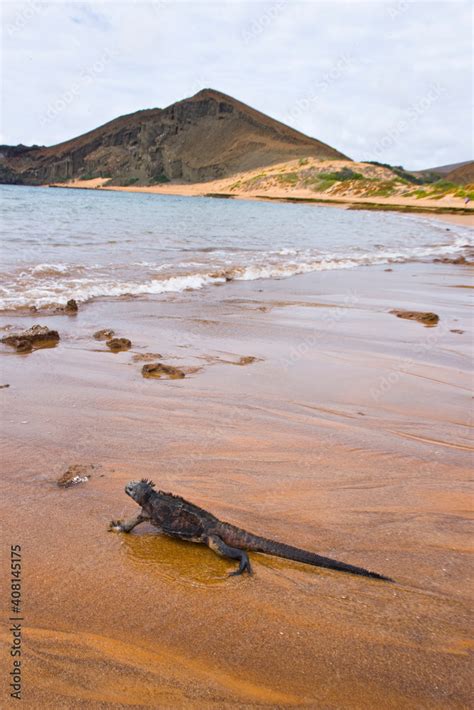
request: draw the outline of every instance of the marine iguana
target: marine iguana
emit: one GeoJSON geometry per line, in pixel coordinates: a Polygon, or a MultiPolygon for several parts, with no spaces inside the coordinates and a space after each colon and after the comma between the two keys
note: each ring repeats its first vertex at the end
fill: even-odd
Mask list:
{"type": "Polygon", "coordinates": [[[386,581],[394,581],[389,578],[375,572],[318,555],[314,553],[258,536],[220,520],[207,511],[174,494],[154,490],[154,483],[146,478],[139,481],[131,481],[125,487],[125,492],[141,507],[141,511],[133,518],[125,522],[114,520],[109,524],[109,531],[129,532],[143,522],[149,522],[168,536],[197,543],[205,544],[219,555],[233,559],[239,560],[239,568],[229,576],[239,575],[246,571],[252,575],[252,570],[246,550],[264,553],[308,564],[386,581]]]}

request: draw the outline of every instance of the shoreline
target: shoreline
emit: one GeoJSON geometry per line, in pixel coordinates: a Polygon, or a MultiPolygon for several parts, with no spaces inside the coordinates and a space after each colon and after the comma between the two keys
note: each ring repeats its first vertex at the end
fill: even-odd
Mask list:
{"type": "Polygon", "coordinates": [[[417,186],[399,183],[396,187],[390,182],[392,174],[383,167],[368,164],[343,161],[314,161],[306,158],[306,161],[294,160],[244,172],[238,172],[230,177],[220,178],[198,183],[168,182],[142,186],[133,182],[127,186],[109,185],[110,179],[97,177],[86,180],[76,179],[48,185],[55,188],[95,189],[167,195],[210,197],[220,199],[275,201],[299,204],[312,204],[354,210],[392,211],[438,217],[444,220],[443,214],[459,219],[458,224],[474,226],[474,202],[465,204],[463,197],[449,193],[445,194],[413,189],[417,186]],[[318,190],[315,175],[336,175],[340,170],[356,171],[361,180],[337,181],[324,191],[318,190]],[[304,173],[309,170],[311,177],[304,173]]]}
{"type": "MultiPolygon", "coordinates": [[[[83,304],[102,298],[133,298],[142,294],[174,293],[184,290],[199,290],[207,285],[222,285],[234,281],[255,281],[263,284],[270,279],[288,278],[300,273],[355,269],[375,263],[389,267],[403,263],[452,263],[458,265],[472,263],[471,236],[469,229],[446,229],[445,222],[458,224],[459,216],[445,215],[443,222],[437,216],[421,214],[423,221],[381,213],[364,216],[350,211],[336,213],[332,210],[304,208],[297,210],[282,204],[272,207],[259,206],[245,195],[240,203],[221,205],[218,200],[205,199],[193,204],[182,197],[159,201],[110,194],[109,198],[93,198],[89,189],[68,199],[56,192],[10,191],[4,195],[18,205],[33,198],[44,211],[44,220],[48,219],[51,203],[64,212],[72,201],[81,212],[85,207],[84,218],[92,235],[100,222],[102,213],[114,206],[114,214],[121,210],[124,216],[143,205],[150,216],[140,242],[140,227],[135,233],[135,241],[127,236],[122,245],[114,224],[100,239],[105,239],[97,262],[91,265],[85,255],[83,263],[79,245],[73,262],[62,248],[68,244],[54,245],[44,252],[44,263],[30,264],[19,261],[11,275],[11,295],[2,299],[2,316],[27,316],[31,314],[53,316],[71,299],[83,304]],[[252,256],[242,255],[241,248],[231,255],[226,251],[216,255],[199,253],[204,244],[203,252],[214,251],[214,239],[206,241],[196,247],[196,253],[189,262],[189,248],[163,257],[165,263],[156,264],[156,240],[147,235],[162,233],[165,246],[169,234],[174,234],[173,222],[183,209],[194,211],[204,220],[206,234],[212,233],[220,214],[241,218],[250,212],[253,220],[263,214],[269,225],[276,216],[284,249],[275,251],[275,232],[271,238],[264,222],[261,241],[253,224],[252,256]],[[291,233],[300,218],[310,231],[321,229],[322,242],[315,241],[318,249],[302,251],[293,248],[291,233]],[[323,240],[329,224],[333,223],[353,235],[353,230],[361,229],[356,249],[339,247],[332,254],[332,244],[323,240]],[[397,248],[379,244],[379,232],[393,235],[397,248]],[[371,239],[376,243],[373,253],[366,253],[371,239]],[[118,263],[110,264],[119,243],[118,263]],[[373,237],[365,237],[365,229],[375,229],[373,237]],[[141,260],[136,262],[135,250],[141,250],[141,260]],[[415,235],[427,235],[426,244],[420,236],[417,243],[415,235]],[[420,238],[423,245],[422,249],[417,248],[420,238]],[[165,221],[160,227],[160,214],[165,221]]],[[[81,184],[63,189],[82,189],[81,184]]]]}
{"type": "MultiPolygon", "coordinates": [[[[2,345],[2,392],[4,432],[2,519],[13,541],[22,545],[28,579],[28,623],[24,629],[24,644],[29,653],[23,700],[25,708],[95,705],[213,707],[321,706],[346,710],[356,706],[459,708],[468,704],[470,670],[466,632],[470,592],[468,519],[464,493],[470,476],[469,355],[472,332],[465,281],[469,266],[395,263],[390,274],[381,266],[306,274],[269,282],[236,281],[198,291],[128,300],[98,301],[83,304],[75,317],[51,316],[47,323],[62,335],[58,346],[21,355],[2,345]],[[397,584],[386,584],[253,553],[254,577],[226,578],[233,565],[202,546],[170,541],[146,524],[127,536],[106,532],[109,519],[134,515],[135,506],[122,491],[127,480],[152,477],[159,488],[177,493],[244,529],[392,576],[397,584]],[[148,380],[140,372],[148,354],[168,365],[187,369],[184,380],[148,380]],[[55,482],[73,463],[95,466],[89,482],[63,490],[55,482]],[[133,341],[130,351],[113,354],[91,335],[101,327],[133,341]],[[435,311],[441,320],[433,329],[392,315],[392,308],[435,311]]],[[[8,320],[22,329],[43,321],[39,314],[8,320]]]]}
{"type": "Polygon", "coordinates": [[[342,209],[354,209],[398,212],[434,218],[462,226],[474,226],[474,207],[470,208],[459,206],[445,206],[441,207],[423,204],[415,204],[408,200],[393,202],[380,198],[376,203],[364,198],[331,199],[319,197],[295,196],[284,194],[263,195],[250,193],[238,192],[231,194],[227,192],[211,191],[204,187],[210,183],[202,183],[189,185],[175,184],[168,186],[126,186],[109,186],[101,184],[102,179],[97,180],[85,181],[76,180],[70,184],[57,183],[41,185],[42,188],[65,189],[80,189],[180,196],[193,197],[206,197],[218,199],[230,199],[256,201],[272,201],[296,204],[313,204],[317,206],[336,207],[342,209]]]}

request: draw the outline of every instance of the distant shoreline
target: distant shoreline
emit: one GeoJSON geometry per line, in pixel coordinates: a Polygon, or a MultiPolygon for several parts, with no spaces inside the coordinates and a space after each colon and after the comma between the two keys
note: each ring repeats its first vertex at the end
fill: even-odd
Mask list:
{"type": "Polygon", "coordinates": [[[311,204],[352,210],[390,211],[429,217],[435,217],[444,221],[461,225],[474,227],[474,207],[463,207],[450,204],[441,206],[426,205],[426,200],[420,200],[420,204],[414,204],[412,199],[380,198],[376,201],[372,201],[365,198],[349,197],[345,198],[338,197],[320,196],[312,197],[295,190],[290,195],[279,191],[272,194],[255,194],[251,192],[235,191],[231,193],[223,189],[222,181],[214,181],[210,183],[179,184],[179,183],[151,186],[110,186],[106,184],[109,180],[101,178],[90,180],[75,180],[68,183],[54,183],[41,186],[58,189],[78,189],[108,191],[129,192],[164,195],[204,197],[210,197],[218,199],[228,199],[285,202],[295,204],[311,204]]]}

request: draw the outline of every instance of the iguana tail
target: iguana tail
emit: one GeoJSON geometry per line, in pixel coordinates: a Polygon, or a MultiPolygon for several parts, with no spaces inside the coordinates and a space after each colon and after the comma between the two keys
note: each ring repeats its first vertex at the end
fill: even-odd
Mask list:
{"type": "Polygon", "coordinates": [[[302,549],[261,537],[240,529],[229,526],[227,534],[222,536],[226,543],[239,548],[271,555],[311,565],[335,570],[376,579],[393,582],[391,578],[382,575],[357,566],[352,565],[316,554],[302,549]]]}

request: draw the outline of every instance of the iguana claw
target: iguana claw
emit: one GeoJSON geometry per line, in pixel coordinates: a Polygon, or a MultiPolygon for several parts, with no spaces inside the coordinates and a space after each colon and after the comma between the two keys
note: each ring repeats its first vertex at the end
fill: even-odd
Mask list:
{"type": "Polygon", "coordinates": [[[118,531],[118,532],[122,531],[122,520],[112,520],[109,524],[108,529],[109,533],[111,531],[118,531]]]}
{"type": "Polygon", "coordinates": [[[253,574],[253,571],[249,560],[247,555],[243,552],[243,556],[240,562],[238,569],[233,572],[229,573],[229,577],[242,575],[246,570],[250,576],[253,574]]]}

